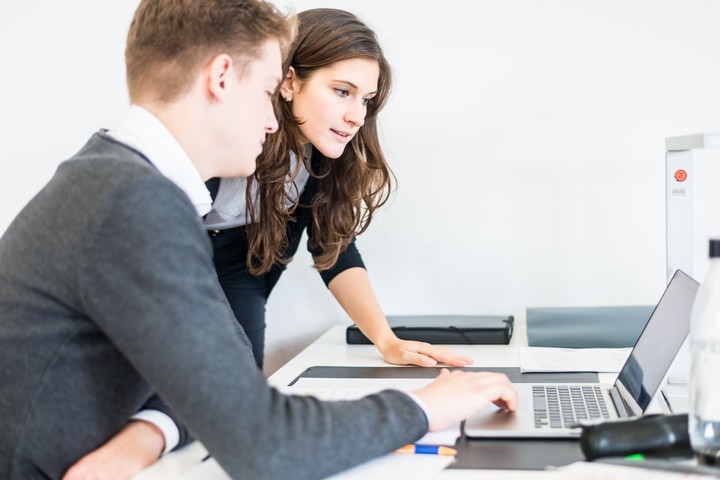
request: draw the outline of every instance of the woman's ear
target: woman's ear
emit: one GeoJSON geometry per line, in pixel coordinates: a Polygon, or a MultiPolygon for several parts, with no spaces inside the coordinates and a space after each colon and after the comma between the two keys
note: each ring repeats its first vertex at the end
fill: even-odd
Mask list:
{"type": "Polygon", "coordinates": [[[292,101],[294,93],[296,92],[296,88],[295,73],[294,69],[291,65],[288,70],[287,74],[281,85],[280,91],[283,99],[288,102],[292,101]]]}

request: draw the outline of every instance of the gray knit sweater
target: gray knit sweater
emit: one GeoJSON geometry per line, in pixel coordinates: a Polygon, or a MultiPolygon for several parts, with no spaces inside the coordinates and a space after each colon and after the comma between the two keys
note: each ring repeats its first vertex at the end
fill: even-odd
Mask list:
{"type": "Polygon", "coordinates": [[[423,412],[409,397],[390,390],[357,401],[325,403],[311,398],[283,396],[269,386],[256,367],[247,343],[217,285],[208,238],[191,202],[177,186],[157,172],[140,154],[100,133],[93,136],[79,153],[59,167],[54,177],[20,213],[0,240],[0,479],[60,478],[65,470],[83,455],[102,444],[157,392],[234,479],[310,479],[329,475],[418,439],[428,428],[423,412]]]}

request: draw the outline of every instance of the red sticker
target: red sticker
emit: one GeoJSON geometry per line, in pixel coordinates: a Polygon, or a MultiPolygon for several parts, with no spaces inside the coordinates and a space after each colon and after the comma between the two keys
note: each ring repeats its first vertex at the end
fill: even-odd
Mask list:
{"type": "Polygon", "coordinates": [[[680,182],[684,182],[687,178],[687,173],[684,169],[680,169],[675,172],[674,177],[676,181],[680,182]]]}

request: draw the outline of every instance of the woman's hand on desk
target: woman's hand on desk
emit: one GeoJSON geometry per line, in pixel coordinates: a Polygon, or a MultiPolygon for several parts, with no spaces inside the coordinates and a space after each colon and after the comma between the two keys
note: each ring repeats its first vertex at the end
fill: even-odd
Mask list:
{"type": "Polygon", "coordinates": [[[472,358],[458,354],[446,348],[439,347],[423,342],[403,340],[393,336],[394,338],[385,343],[378,342],[377,348],[383,356],[385,361],[392,364],[403,365],[414,365],[432,367],[440,363],[450,366],[459,367],[467,366],[473,363],[472,358]]]}
{"type": "Polygon", "coordinates": [[[127,480],[157,460],[163,451],[165,442],[164,436],[158,428],[147,422],[139,420],[131,421],[104,445],[84,456],[65,473],[63,480],[127,480]]]}
{"type": "Polygon", "coordinates": [[[413,392],[423,403],[429,411],[429,431],[442,429],[459,422],[465,419],[484,407],[491,402],[499,407],[516,412],[518,401],[516,392],[506,375],[500,373],[482,372],[464,372],[456,370],[452,372],[443,369],[438,377],[424,388],[413,392]]]}
{"type": "Polygon", "coordinates": [[[364,268],[354,267],[341,272],[329,283],[328,287],[339,303],[364,334],[378,349],[388,363],[400,365],[435,366],[440,363],[450,366],[462,367],[472,364],[472,358],[457,354],[448,349],[434,346],[423,342],[401,340],[392,331],[372,290],[367,272],[364,268]]]}

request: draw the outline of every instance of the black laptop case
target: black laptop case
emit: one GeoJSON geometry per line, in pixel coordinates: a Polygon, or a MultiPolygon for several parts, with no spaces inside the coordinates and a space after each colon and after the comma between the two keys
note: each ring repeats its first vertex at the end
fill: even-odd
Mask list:
{"type": "MultiPolygon", "coordinates": [[[[512,335],[514,323],[514,316],[464,315],[402,315],[386,317],[390,326],[399,339],[422,341],[435,344],[509,344],[512,335]]],[[[367,344],[371,343],[355,324],[347,328],[346,338],[347,344],[367,344]]]]}

